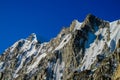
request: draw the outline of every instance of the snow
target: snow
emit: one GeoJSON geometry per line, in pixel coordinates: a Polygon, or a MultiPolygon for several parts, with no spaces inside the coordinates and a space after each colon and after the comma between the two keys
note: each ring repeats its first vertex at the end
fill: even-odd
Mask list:
{"type": "Polygon", "coordinates": [[[26,40],[25,39],[25,44],[24,42],[22,49],[21,47],[21,51],[26,51],[31,48],[31,44],[30,41],[26,40]]]}
{"type": "Polygon", "coordinates": [[[4,62],[0,62],[0,69],[1,67],[2,66],[4,62]]]}
{"type": "MultiPolygon", "coordinates": [[[[33,33],[32,34],[32,41],[26,40],[28,39],[24,40],[24,43],[21,49],[19,50],[24,52],[26,51],[29,51],[31,48],[33,46],[38,42],[37,39],[36,35],[33,33]]],[[[32,54],[33,53],[29,54],[32,55],[32,54]]],[[[34,50],[34,49],[33,48],[33,50],[34,50]]]]}
{"type": "Polygon", "coordinates": [[[2,71],[3,66],[4,62],[0,62],[0,71],[2,71]]]}
{"type": "Polygon", "coordinates": [[[32,44],[37,42],[35,41],[37,40],[34,40],[31,42],[27,40],[23,39],[22,39],[18,41],[9,48],[11,48],[10,52],[12,53],[14,50],[18,45],[18,43],[24,41],[24,43],[21,48],[20,51],[26,51],[30,49],[32,44]]]}
{"type": "Polygon", "coordinates": [[[25,60],[25,58],[21,56],[18,62],[20,62],[20,64],[14,74],[14,78],[18,77],[18,74],[17,74],[20,69],[23,68],[23,64],[25,60]]]}
{"type": "Polygon", "coordinates": [[[106,33],[108,28],[103,28],[101,33],[103,37],[106,33]]]}
{"type": "Polygon", "coordinates": [[[93,43],[96,38],[96,36],[100,34],[101,30],[99,30],[98,26],[94,26],[94,32],[88,32],[88,36],[85,46],[87,48],[89,48],[91,43],[93,43]]]}
{"type": "Polygon", "coordinates": [[[18,66],[13,76],[14,76],[15,79],[16,77],[20,75],[17,74],[22,67],[23,67],[23,63],[25,62],[26,58],[29,58],[27,57],[31,56],[37,52],[37,48],[36,50],[35,45],[37,43],[37,39],[35,35],[33,35],[33,40],[32,41],[22,39],[16,42],[12,47],[11,52],[15,49],[19,42],[22,42],[24,40],[24,44],[22,46],[20,50],[21,51],[26,54],[22,55],[21,53],[18,57],[17,56],[18,62],[17,61],[18,66]]]}
{"type": "Polygon", "coordinates": [[[13,44],[10,48],[11,49],[10,52],[12,53],[17,46],[19,42],[25,41],[25,39],[22,39],[13,44]]]}
{"type": "Polygon", "coordinates": [[[48,50],[48,52],[52,51],[53,47],[50,47],[48,50]]]}
{"type": "Polygon", "coordinates": [[[25,60],[25,58],[22,58],[22,59],[18,68],[17,69],[15,73],[17,73],[23,66],[23,64],[25,60]]]}
{"type": "Polygon", "coordinates": [[[63,62],[60,63],[60,59],[57,59],[56,63],[52,62],[48,62],[47,73],[48,71],[49,76],[47,76],[47,80],[51,80],[50,76],[51,77],[53,75],[53,79],[56,80],[63,80],[61,79],[63,76],[64,69],[65,67],[65,63],[63,62]],[[53,69],[53,73],[52,72],[53,69]]]}
{"type": "Polygon", "coordinates": [[[81,23],[77,20],[75,20],[76,24],[75,27],[73,31],[77,30],[81,30],[81,27],[82,23],[81,23]]]}
{"type": "Polygon", "coordinates": [[[101,39],[100,40],[96,40],[96,36],[101,34],[103,38],[107,36],[105,36],[107,28],[102,28],[98,30],[98,28],[95,29],[95,34],[90,32],[88,34],[88,40],[85,46],[86,46],[85,55],[82,61],[83,65],[81,67],[81,71],[88,69],[90,69],[91,65],[93,64],[96,59],[97,55],[101,54],[103,49],[104,49],[105,42],[101,39]]]}
{"type": "Polygon", "coordinates": [[[66,45],[71,38],[71,34],[67,34],[61,42],[55,49],[55,50],[59,50],[66,45]]]}
{"type": "MultiPolygon", "coordinates": [[[[14,43],[10,48],[10,53],[12,53],[16,47],[17,47],[19,42],[22,42],[26,40],[24,39],[20,39],[20,40],[14,43]]],[[[4,50],[7,52],[8,49],[4,50]]]]}
{"type": "Polygon", "coordinates": [[[17,41],[14,45],[12,45],[10,52],[14,52],[13,51],[16,47],[18,43],[17,41]]]}
{"type": "Polygon", "coordinates": [[[35,68],[36,68],[41,59],[45,57],[45,56],[48,54],[44,53],[40,55],[39,55],[36,60],[32,65],[28,66],[27,73],[28,73],[35,68]]]}
{"type": "Polygon", "coordinates": [[[116,44],[120,38],[120,24],[117,24],[117,21],[113,21],[115,22],[111,22],[110,25],[110,41],[107,41],[107,35],[108,35],[107,31],[109,28],[108,27],[100,28],[97,32],[96,30],[95,35],[100,35],[101,34],[103,39],[99,40],[92,41],[96,38],[95,37],[93,34],[90,34],[88,35],[92,37],[87,38],[92,42],[89,42],[90,46],[91,47],[87,47],[85,51],[85,55],[82,61],[83,66],[82,64],[81,69],[81,71],[88,69],[90,69],[91,65],[93,64],[97,57],[97,55],[104,53],[103,52],[103,48],[104,50],[105,43],[107,43],[109,48],[110,48],[110,51],[113,52],[115,50],[116,44]],[[106,40],[103,40],[104,39],[106,40]]]}
{"type": "Polygon", "coordinates": [[[37,53],[36,57],[35,55],[36,60],[33,64],[28,66],[27,73],[28,73],[32,70],[37,67],[41,59],[45,57],[47,54],[45,53],[46,51],[46,49],[44,49],[45,47],[48,43],[45,42],[44,44],[43,42],[37,50],[35,48],[33,49],[31,55],[33,53],[37,53]]]}
{"type": "MultiPolygon", "coordinates": [[[[32,34],[32,41],[30,41],[26,39],[27,40],[23,39],[22,39],[18,41],[9,48],[11,48],[10,52],[12,53],[15,49],[17,47],[21,48],[20,49],[19,53],[20,52],[23,52],[23,54],[18,54],[17,59],[18,60],[17,63],[15,73],[13,75],[14,79],[15,78],[19,76],[18,72],[21,71],[19,70],[23,68],[23,65],[25,61],[28,57],[33,55],[34,54],[38,51],[35,47],[36,43],[37,43],[37,39],[35,34],[32,34]],[[21,41],[22,42],[22,46],[19,47],[18,45],[21,41]],[[23,41],[24,41],[24,42],[23,43],[23,41]],[[25,53],[25,54],[24,55],[24,53],[25,53]]],[[[9,57],[11,55],[10,53],[9,57]]]]}
{"type": "Polygon", "coordinates": [[[35,46],[31,46],[32,49],[29,51],[27,51],[26,57],[28,57],[35,53],[36,51],[35,46]]]}
{"type": "Polygon", "coordinates": [[[20,75],[17,74],[13,74],[13,78],[16,78],[20,75]]]}
{"type": "Polygon", "coordinates": [[[107,40],[107,35],[109,34],[106,33],[108,29],[109,28],[103,27],[105,28],[101,28],[97,31],[95,33],[96,36],[100,35],[102,39],[103,38],[104,38],[106,42],[107,40]]]}
{"type": "Polygon", "coordinates": [[[35,33],[33,33],[25,40],[28,40],[29,42],[29,38],[31,42],[31,39],[33,43],[34,41],[36,43],[37,42],[37,38],[35,33]]]}
{"type": "Polygon", "coordinates": [[[120,37],[120,24],[117,24],[117,21],[113,22],[110,24],[110,30],[111,34],[110,38],[113,39],[118,40],[120,37]]]}
{"type": "Polygon", "coordinates": [[[102,31],[102,28],[100,29],[94,33],[96,34],[94,35],[99,35],[102,31]]]}
{"type": "MultiPolygon", "coordinates": [[[[110,23],[110,41],[107,41],[107,30],[109,29],[108,27],[100,28],[98,31],[98,27],[95,27],[95,33],[89,32],[88,33],[88,40],[86,41],[85,48],[85,56],[83,57],[82,64],[80,67],[81,69],[81,71],[88,69],[91,69],[91,66],[97,58],[97,55],[102,55],[105,44],[107,43],[108,47],[109,47],[111,52],[113,52],[115,50],[116,46],[117,43],[120,38],[120,24],[117,24],[117,21],[115,21],[110,23]],[[103,36],[102,37],[102,39],[98,40],[96,40],[96,36],[99,35],[103,36]],[[106,40],[103,40],[104,39],[106,40]]],[[[18,41],[10,47],[10,53],[12,53],[15,49],[18,46],[19,42],[23,42],[24,41],[23,45],[20,47],[20,51],[18,52],[24,52],[17,55],[17,62],[18,66],[17,66],[15,71],[13,75],[14,79],[15,78],[19,76],[19,71],[24,67],[23,65],[27,60],[31,59],[35,59],[35,61],[27,66],[27,72],[25,73],[28,73],[33,70],[37,68],[42,58],[46,57],[47,56],[47,52],[59,50],[65,46],[70,40],[72,38],[72,33],[66,34],[60,39],[62,40],[57,47],[53,50],[53,47],[49,46],[48,48],[47,45],[48,44],[50,43],[45,43],[39,44],[39,45],[36,49],[36,43],[38,42],[35,34],[33,34],[32,42],[28,40],[22,39],[18,41]],[[31,57],[32,55],[36,55],[32,58],[31,57]]],[[[65,65],[65,63],[59,59],[58,59],[56,63],[51,63],[53,64],[48,63],[48,67],[51,68],[55,67],[54,68],[54,76],[55,80],[61,80],[62,75],[63,77],[63,72],[65,65]]],[[[76,24],[74,30],[81,30],[81,23],[76,20],[76,24]]],[[[3,70],[4,62],[0,62],[0,71],[2,71],[3,70]]],[[[10,54],[7,56],[9,57],[12,55],[10,54]]],[[[80,42],[82,42],[83,39],[82,38],[80,42]]],[[[120,49],[118,50],[119,52],[120,50],[120,49]]]]}
{"type": "Polygon", "coordinates": [[[55,77],[54,75],[55,80],[61,80],[62,75],[63,77],[63,72],[65,65],[65,63],[63,61],[60,65],[59,63],[59,59],[58,59],[56,64],[55,65],[54,71],[55,77]]]}
{"type": "Polygon", "coordinates": [[[91,47],[87,49],[86,50],[85,55],[82,61],[83,64],[81,68],[81,71],[88,69],[90,69],[91,65],[93,64],[96,59],[97,55],[102,53],[103,48],[104,50],[104,45],[105,45],[104,41],[101,40],[100,42],[99,40],[97,45],[95,42],[91,44],[91,47]]]}
{"type": "Polygon", "coordinates": [[[120,24],[117,24],[117,21],[119,20],[115,21],[110,23],[110,41],[108,42],[108,46],[109,46],[111,51],[113,51],[115,48],[117,43],[120,38],[120,24]]]}

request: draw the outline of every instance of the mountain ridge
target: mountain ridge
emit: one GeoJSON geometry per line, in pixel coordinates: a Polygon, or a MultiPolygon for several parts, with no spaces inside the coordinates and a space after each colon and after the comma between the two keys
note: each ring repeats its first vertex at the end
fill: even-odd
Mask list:
{"type": "Polygon", "coordinates": [[[82,80],[80,79],[87,80],[98,80],[102,79],[103,80],[107,80],[111,79],[115,80],[119,77],[114,77],[114,75],[117,69],[119,70],[118,66],[120,61],[120,54],[119,56],[120,50],[120,20],[115,21],[113,22],[109,22],[101,19],[91,14],[89,14],[81,24],[78,20],[74,20],[70,26],[71,27],[63,28],[61,31],[56,37],[47,42],[40,43],[37,39],[35,33],[32,33],[28,38],[19,40],[4,52],[0,57],[0,79],[2,80],[6,79],[11,80],[82,80]]]}

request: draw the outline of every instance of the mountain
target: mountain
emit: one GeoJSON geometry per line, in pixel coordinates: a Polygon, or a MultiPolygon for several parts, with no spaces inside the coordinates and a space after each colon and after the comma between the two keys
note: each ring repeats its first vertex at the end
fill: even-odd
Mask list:
{"type": "Polygon", "coordinates": [[[42,43],[38,41],[35,33],[32,33],[28,38],[19,40],[17,42],[7,49],[5,51],[0,57],[0,80],[120,80],[120,20],[118,20],[111,22],[103,20],[91,14],[87,15],[87,16],[83,22],[80,22],[76,20],[73,21],[69,28],[63,28],[59,34],[54,38],[48,42],[44,42],[42,43]]]}

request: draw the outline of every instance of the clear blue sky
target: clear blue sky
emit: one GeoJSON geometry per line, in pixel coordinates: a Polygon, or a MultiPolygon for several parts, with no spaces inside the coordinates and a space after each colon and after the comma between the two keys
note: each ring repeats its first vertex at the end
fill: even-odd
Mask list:
{"type": "Polygon", "coordinates": [[[120,19],[120,0],[0,0],[0,53],[2,53],[5,49],[13,44],[13,43],[22,38],[25,38],[32,33],[36,33],[37,35],[40,39],[44,39],[48,41],[52,38],[56,36],[59,32],[63,26],[69,26],[71,22],[75,19],[78,19],[79,21],[83,21],[85,17],[88,13],[91,13],[103,19],[111,21],[118,19],[120,19]]]}

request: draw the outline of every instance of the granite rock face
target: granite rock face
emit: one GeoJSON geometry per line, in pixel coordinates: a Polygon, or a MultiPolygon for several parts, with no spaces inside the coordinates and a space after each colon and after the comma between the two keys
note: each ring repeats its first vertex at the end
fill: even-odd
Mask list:
{"type": "Polygon", "coordinates": [[[57,36],[48,42],[40,43],[37,39],[36,35],[34,33],[29,36],[28,38],[19,40],[17,42],[7,49],[5,51],[0,57],[0,80],[119,80],[120,78],[120,72],[119,74],[120,68],[120,23],[119,25],[120,20],[109,22],[101,19],[91,14],[88,14],[84,21],[80,23],[79,21],[75,20],[74,20],[70,26],[71,27],[63,28],[61,31],[57,36]]]}

